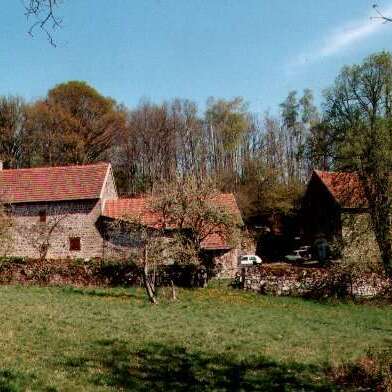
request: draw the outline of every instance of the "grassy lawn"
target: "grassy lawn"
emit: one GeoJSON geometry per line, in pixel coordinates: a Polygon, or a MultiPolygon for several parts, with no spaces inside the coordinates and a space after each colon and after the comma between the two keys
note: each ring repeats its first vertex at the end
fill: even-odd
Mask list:
{"type": "Polygon", "coordinates": [[[215,288],[195,290],[180,290],[178,303],[163,300],[159,306],[149,305],[140,289],[87,289],[2,286],[0,290],[0,342],[1,346],[0,391],[38,390],[51,391],[99,391],[122,390],[149,391],[223,391],[227,390],[288,391],[335,391],[323,372],[328,366],[355,359],[365,353],[368,348],[392,345],[392,308],[350,304],[321,304],[300,299],[265,297],[254,294],[215,288]]]}

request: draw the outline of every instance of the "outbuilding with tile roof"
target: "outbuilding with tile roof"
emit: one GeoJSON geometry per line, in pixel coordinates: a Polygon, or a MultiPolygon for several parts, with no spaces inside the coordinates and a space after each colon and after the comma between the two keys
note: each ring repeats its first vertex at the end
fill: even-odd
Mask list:
{"type": "Polygon", "coordinates": [[[363,258],[375,260],[379,257],[379,251],[373,234],[364,191],[357,173],[353,172],[338,172],[314,171],[310,179],[303,199],[301,219],[303,234],[305,240],[309,245],[319,238],[324,238],[331,244],[337,245],[341,251],[338,255],[356,259],[363,258]]]}
{"type": "MultiPolygon", "coordinates": [[[[128,236],[122,232],[122,238],[113,238],[108,235],[108,220],[118,220],[126,216],[133,216],[141,219],[144,224],[151,227],[158,227],[162,221],[160,216],[151,210],[149,199],[144,197],[128,198],[119,198],[117,192],[111,165],[105,162],[94,164],[0,170],[0,198],[2,203],[6,205],[13,222],[12,234],[7,245],[0,246],[4,255],[20,256],[33,258],[44,257],[48,259],[69,258],[100,258],[127,257],[127,249],[122,240],[128,236]]],[[[238,249],[232,249],[220,233],[212,233],[202,243],[204,249],[230,265],[230,269],[236,268],[237,263],[238,249]]],[[[224,207],[237,216],[242,221],[239,209],[233,194],[217,194],[212,202],[224,207]]]]}

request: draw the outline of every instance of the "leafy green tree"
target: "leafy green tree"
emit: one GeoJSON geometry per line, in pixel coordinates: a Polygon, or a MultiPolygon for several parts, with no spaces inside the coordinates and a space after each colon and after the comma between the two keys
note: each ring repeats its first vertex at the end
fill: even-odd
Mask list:
{"type": "Polygon", "coordinates": [[[46,101],[49,106],[55,107],[59,107],[79,124],[78,128],[79,136],[82,140],[84,145],[84,151],[83,162],[90,162],[98,159],[102,153],[106,151],[111,144],[112,139],[115,134],[124,127],[124,113],[117,106],[114,100],[103,96],[95,89],[84,82],[78,81],[70,81],[70,82],[59,84],[49,91],[46,101]]]}
{"type": "Polygon", "coordinates": [[[315,123],[319,122],[319,113],[317,108],[314,103],[314,98],[313,91],[309,89],[305,89],[303,92],[303,96],[300,98],[299,102],[301,113],[301,118],[302,122],[310,127],[314,125],[315,123]]]}
{"type": "Polygon", "coordinates": [[[28,106],[26,114],[27,118],[25,128],[22,134],[23,140],[23,161],[25,166],[31,166],[94,162],[103,158],[111,145],[114,137],[125,128],[125,115],[122,109],[117,106],[114,100],[105,97],[98,93],[95,89],[83,82],[72,81],[55,86],[50,90],[46,99],[37,101],[28,106]]]}
{"type": "Polygon", "coordinates": [[[309,89],[305,89],[302,96],[299,101],[301,118],[301,124],[299,124],[301,131],[296,155],[300,173],[303,177],[299,180],[308,179],[311,172],[315,167],[315,159],[320,160],[320,155],[325,152],[325,147],[322,143],[324,139],[321,137],[325,135],[323,132],[324,128],[320,127],[321,123],[318,109],[314,103],[314,98],[313,91],[309,89]]]}
{"type": "Polygon", "coordinates": [[[288,216],[294,214],[299,204],[300,199],[304,189],[304,185],[294,179],[287,181],[281,181],[278,169],[264,164],[263,162],[254,160],[249,162],[246,171],[247,177],[240,187],[237,195],[239,204],[245,219],[250,221],[255,220],[260,217],[270,217],[273,223],[278,216],[288,216]]]}
{"type": "Polygon", "coordinates": [[[289,129],[294,129],[297,124],[299,115],[299,104],[297,98],[297,91],[290,91],[284,102],[283,101],[280,105],[282,112],[282,118],[285,126],[289,129]]]}
{"type": "MultiPolygon", "coordinates": [[[[299,180],[303,177],[303,165],[302,165],[304,149],[304,128],[300,120],[300,113],[301,103],[297,100],[297,91],[291,91],[286,98],[285,101],[280,104],[283,126],[285,129],[285,143],[287,167],[287,174],[289,178],[295,178],[299,180]]],[[[310,96],[304,96],[306,97],[302,100],[306,107],[306,111],[309,102],[310,96]]],[[[310,114],[306,113],[304,117],[308,117],[310,114]]]]}
{"type": "Polygon", "coordinates": [[[305,150],[305,154],[308,164],[311,169],[330,170],[333,164],[333,154],[335,144],[333,131],[327,121],[321,121],[316,123],[311,127],[307,136],[305,150]]]}
{"type": "Polygon", "coordinates": [[[205,120],[209,135],[209,139],[211,162],[214,171],[218,178],[223,182],[227,177],[227,182],[236,184],[238,180],[237,169],[240,164],[241,156],[241,143],[246,132],[249,126],[247,108],[243,98],[238,97],[231,100],[218,99],[210,98],[207,102],[207,109],[205,113],[205,120]]]}
{"type": "Polygon", "coordinates": [[[353,170],[357,172],[364,189],[375,235],[380,251],[385,271],[388,275],[392,277],[392,243],[390,214],[391,210],[392,134],[392,55],[387,52],[381,52],[370,56],[361,64],[343,68],[332,87],[325,93],[325,108],[329,126],[333,129],[336,143],[335,150],[336,166],[347,170],[353,170]]]}
{"type": "Polygon", "coordinates": [[[58,165],[83,162],[84,143],[79,134],[79,122],[65,111],[58,105],[49,105],[43,101],[38,101],[29,106],[26,112],[27,118],[24,131],[22,135],[23,145],[23,165],[29,167],[48,165],[58,165]]]}

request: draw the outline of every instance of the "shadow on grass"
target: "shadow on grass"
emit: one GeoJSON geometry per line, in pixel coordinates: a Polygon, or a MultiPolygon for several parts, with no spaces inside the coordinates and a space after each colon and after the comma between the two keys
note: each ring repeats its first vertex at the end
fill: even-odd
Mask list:
{"type": "Polygon", "coordinates": [[[32,386],[38,390],[48,392],[54,392],[57,390],[51,387],[47,387],[41,384],[37,381],[36,377],[32,375],[28,375],[23,373],[7,369],[0,369],[0,392],[20,392],[30,390],[32,386]]]}
{"type": "Polygon", "coordinates": [[[90,289],[70,287],[67,287],[62,289],[66,294],[70,294],[83,295],[97,297],[102,297],[125,298],[141,298],[141,296],[131,292],[113,292],[113,290],[102,290],[90,289]]]}
{"type": "Polygon", "coordinates": [[[25,388],[27,380],[27,377],[19,373],[4,369],[0,369],[0,391],[5,392],[21,391],[25,388]]]}
{"type": "Polygon", "coordinates": [[[334,387],[328,383],[324,377],[323,370],[315,366],[292,363],[281,364],[264,357],[254,357],[243,360],[238,360],[225,354],[221,356],[206,353],[192,352],[183,347],[176,346],[172,347],[159,344],[150,344],[138,351],[130,351],[125,342],[108,340],[97,342],[99,349],[89,358],[67,358],[63,364],[67,367],[78,368],[85,373],[87,367],[100,368],[90,381],[98,386],[109,386],[116,389],[131,391],[335,391],[334,387]]]}

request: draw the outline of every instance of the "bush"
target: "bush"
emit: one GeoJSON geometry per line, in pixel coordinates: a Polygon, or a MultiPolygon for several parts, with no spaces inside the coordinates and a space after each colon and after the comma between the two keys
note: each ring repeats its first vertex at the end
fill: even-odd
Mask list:
{"type": "MultiPolygon", "coordinates": [[[[140,269],[132,260],[90,259],[77,258],[75,259],[63,259],[43,260],[31,259],[20,257],[2,257],[0,260],[0,283],[13,283],[54,284],[59,285],[64,284],[68,284],[106,286],[129,286],[141,284],[141,278],[140,269]]],[[[170,285],[172,281],[178,286],[190,287],[194,285],[197,268],[192,265],[171,265],[157,267],[157,286],[161,286],[170,285]]]]}
{"type": "Polygon", "coordinates": [[[106,280],[110,286],[124,285],[134,285],[140,283],[138,268],[134,262],[130,261],[106,260],[102,260],[101,263],[96,265],[96,274],[100,276],[106,280]]]}
{"type": "Polygon", "coordinates": [[[0,258],[0,265],[3,264],[7,264],[11,263],[16,264],[26,264],[28,260],[26,257],[8,256],[3,256],[1,257],[0,258]]]}
{"type": "Polygon", "coordinates": [[[366,356],[359,359],[354,363],[345,364],[333,370],[332,371],[332,376],[335,382],[345,388],[350,389],[366,391],[387,392],[392,392],[392,348],[389,348],[381,350],[369,350],[366,356]]]}

